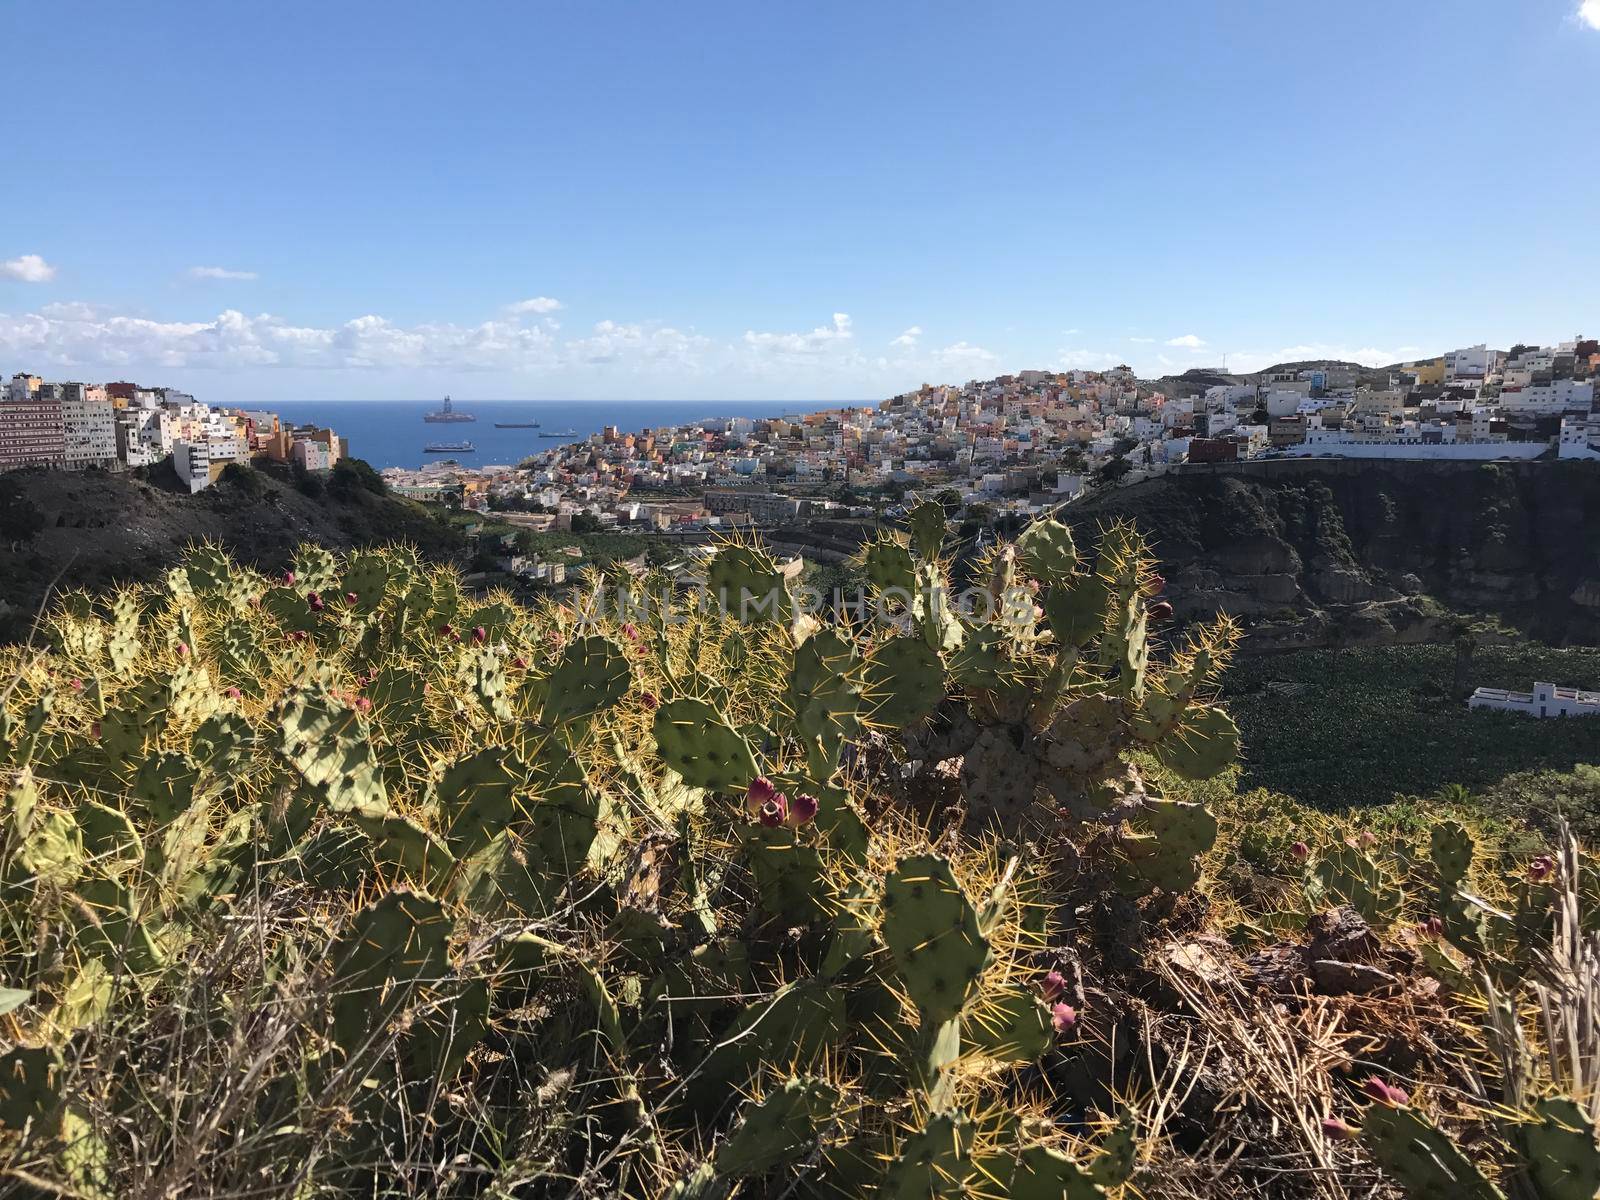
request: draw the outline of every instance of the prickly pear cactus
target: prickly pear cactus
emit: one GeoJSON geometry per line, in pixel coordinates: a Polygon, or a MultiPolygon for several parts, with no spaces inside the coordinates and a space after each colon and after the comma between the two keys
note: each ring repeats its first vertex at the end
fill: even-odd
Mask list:
{"type": "Polygon", "coordinates": [[[724,612],[745,624],[786,619],[790,613],[785,579],[775,560],[758,546],[731,542],[719,546],[707,569],[707,585],[712,601],[724,612]]]}
{"type": "Polygon", "coordinates": [[[1505,1200],[1504,1195],[1452,1140],[1416,1109],[1406,1105],[1393,1106],[1380,1101],[1370,1105],[1361,1125],[1362,1142],[1386,1172],[1417,1200],[1505,1200]]]}
{"type": "Polygon", "coordinates": [[[937,653],[922,639],[904,635],[887,639],[871,652],[865,661],[864,682],[864,700],[871,719],[893,728],[906,729],[929,716],[944,695],[944,669],[937,653]]]}
{"type": "Polygon", "coordinates": [[[631,671],[624,651],[617,642],[603,636],[587,636],[566,645],[547,681],[547,697],[544,707],[544,721],[556,723],[586,716],[619,703],[631,684],[631,671]]]}
{"type": "Polygon", "coordinates": [[[389,809],[385,785],[370,743],[354,710],[338,703],[320,688],[306,688],[288,695],[278,709],[278,751],[293,765],[312,792],[333,811],[355,812],[368,816],[381,816],[389,809]]]}
{"type": "Polygon", "coordinates": [[[397,888],[362,911],[352,923],[349,932],[330,951],[332,1007],[331,1039],[347,1057],[366,1054],[381,1035],[387,1023],[411,1005],[419,989],[447,973],[446,940],[451,925],[439,902],[423,894],[397,888]]]}
{"type": "Polygon", "coordinates": [[[706,701],[686,697],[665,702],[656,711],[653,726],[657,749],[663,761],[692,786],[723,793],[741,792],[759,772],[749,745],[716,709],[706,701]]]}
{"type": "Polygon", "coordinates": [[[918,855],[903,860],[885,880],[880,906],[882,913],[881,935],[894,961],[896,975],[922,1015],[925,1026],[936,1026],[958,1015],[989,960],[990,946],[980,931],[977,912],[955,880],[948,860],[930,855],[918,855]]]}

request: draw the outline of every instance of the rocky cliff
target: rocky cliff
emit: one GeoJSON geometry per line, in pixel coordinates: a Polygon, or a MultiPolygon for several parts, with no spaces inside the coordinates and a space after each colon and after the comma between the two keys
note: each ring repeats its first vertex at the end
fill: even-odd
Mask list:
{"type": "Polygon", "coordinates": [[[1338,460],[1276,461],[1217,468],[1194,468],[1090,498],[1067,509],[1067,520],[1085,531],[1115,517],[1131,517],[1154,538],[1180,618],[1232,612],[1254,628],[1255,649],[1434,639],[1448,630],[1448,611],[1494,615],[1540,639],[1558,644],[1600,642],[1600,464],[1568,462],[1498,463],[1392,463],[1338,460]]]}

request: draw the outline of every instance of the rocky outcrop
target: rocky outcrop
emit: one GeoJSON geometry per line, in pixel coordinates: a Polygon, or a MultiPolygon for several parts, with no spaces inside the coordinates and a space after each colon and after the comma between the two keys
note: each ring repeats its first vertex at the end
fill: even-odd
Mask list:
{"type": "Polygon", "coordinates": [[[1542,640],[1559,644],[1600,642],[1600,464],[1581,462],[1467,463],[1279,460],[1214,468],[1192,468],[1096,496],[1068,508],[1067,517],[1086,536],[1113,517],[1130,517],[1153,538],[1180,619],[1231,613],[1252,629],[1246,650],[1434,640],[1447,633],[1449,612],[1490,613],[1542,640]]]}

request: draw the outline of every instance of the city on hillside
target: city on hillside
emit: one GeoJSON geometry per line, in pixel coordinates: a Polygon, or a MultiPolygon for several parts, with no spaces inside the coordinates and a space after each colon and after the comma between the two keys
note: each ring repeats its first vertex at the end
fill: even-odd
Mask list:
{"type": "Polygon", "coordinates": [[[213,406],[170,387],[145,387],[122,381],[106,383],[50,382],[37,375],[18,372],[0,390],[0,471],[37,467],[79,470],[94,468],[115,471],[154,466],[169,459],[178,478],[193,494],[212,484],[230,464],[266,460],[289,464],[312,473],[331,470],[348,452],[345,441],[329,428],[286,425],[274,411],[213,406]]]}
{"type": "MultiPolygon", "coordinates": [[[[467,467],[451,458],[416,469],[388,468],[383,474],[399,494],[479,510],[500,509],[535,531],[579,527],[665,529],[748,522],[763,525],[853,506],[852,497],[948,489],[1000,512],[1034,515],[1097,486],[1141,480],[1177,468],[1283,457],[1426,460],[1600,459],[1599,340],[1580,337],[1551,346],[1517,345],[1503,352],[1479,345],[1378,370],[1347,363],[1287,364],[1248,376],[1201,369],[1148,382],[1124,366],[1105,371],[1030,371],[957,386],[927,385],[870,407],[844,407],[782,417],[713,419],[687,426],[624,431],[612,425],[584,441],[560,444],[516,464],[467,467]]],[[[0,470],[31,466],[121,470],[167,459],[192,493],[214,481],[229,463],[265,459],[323,472],[353,451],[330,428],[285,425],[272,411],[210,406],[184,392],[125,383],[51,382],[20,372],[6,384],[0,407],[0,470]]]]}

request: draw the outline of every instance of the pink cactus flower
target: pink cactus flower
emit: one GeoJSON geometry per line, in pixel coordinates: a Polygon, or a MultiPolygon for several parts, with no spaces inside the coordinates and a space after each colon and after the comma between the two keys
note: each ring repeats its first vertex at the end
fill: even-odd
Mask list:
{"type": "Polygon", "coordinates": [[[1077,1022],[1078,1016],[1075,1009],[1070,1005],[1063,1002],[1057,1002],[1052,1007],[1052,1026],[1058,1034],[1063,1034],[1074,1028],[1077,1022]]]}
{"type": "Polygon", "coordinates": [[[1377,836],[1369,830],[1363,830],[1357,839],[1361,848],[1370,849],[1377,846],[1378,842],[1377,836]]]}
{"type": "Polygon", "coordinates": [[[307,602],[312,611],[316,612],[320,612],[324,610],[325,604],[319,593],[315,591],[307,592],[307,602]]]}
{"type": "Polygon", "coordinates": [[[1359,1136],[1359,1130],[1337,1116],[1328,1116],[1321,1121],[1321,1127],[1325,1136],[1334,1141],[1353,1141],[1359,1136]]]}
{"type": "Polygon", "coordinates": [[[1310,847],[1303,841],[1297,841],[1290,848],[1291,855],[1297,860],[1304,863],[1310,856],[1310,847]]]}
{"type": "Polygon", "coordinates": [[[646,691],[641,694],[640,699],[643,706],[647,711],[655,711],[658,707],[659,703],[658,699],[653,693],[646,691]]]}
{"type": "Polygon", "coordinates": [[[190,648],[187,643],[179,642],[176,647],[176,653],[180,658],[184,658],[188,656],[190,652],[190,648]]]}
{"type": "Polygon", "coordinates": [[[788,814],[788,804],[786,794],[778,793],[774,798],[768,801],[762,806],[758,816],[759,823],[765,828],[776,828],[785,824],[788,814]]]}
{"type": "Polygon", "coordinates": [[[357,593],[351,592],[347,592],[344,597],[347,605],[353,606],[357,604],[360,598],[357,593]]]}
{"type": "Polygon", "coordinates": [[[474,627],[472,634],[473,640],[480,644],[486,642],[487,638],[487,632],[485,627],[480,625],[474,627]]]}
{"type": "Polygon", "coordinates": [[[92,738],[97,741],[101,738],[102,732],[101,722],[95,720],[90,727],[90,734],[92,738]]]}
{"type": "Polygon", "coordinates": [[[518,655],[512,659],[512,663],[513,667],[519,670],[526,670],[528,665],[526,661],[522,656],[518,655]]]}
{"type": "Polygon", "coordinates": [[[353,700],[353,705],[358,711],[365,712],[369,712],[372,707],[372,701],[368,698],[364,696],[358,696],[353,700]]]}
{"type": "Polygon", "coordinates": [[[1051,970],[1045,975],[1041,984],[1041,989],[1045,1000],[1050,1003],[1054,1003],[1066,991],[1067,979],[1058,970],[1051,970]]]}
{"type": "Polygon", "coordinates": [[[1422,937],[1436,938],[1442,935],[1443,927],[1441,918],[1436,915],[1418,923],[1417,930],[1422,937]]]}
{"type": "Polygon", "coordinates": [[[446,623],[439,627],[438,632],[440,636],[449,637],[455,632],[450,624],[446,623]]]}
{"type": "Polygon", "coordinates": [[[243,696],[240,689],[235,686],[231,686],[226,689],[224,694],[230,699],[237,700],[243,696]]]}
{"type": "Polygon", "coordinates": [[[779,794],[776,788],[766,776],[756,776],[748,786],[745,804],[748,812],[752,816],[757,816],[765,804],[771,801],[779,794]]]}
{"type": "Polygon", "coordinates": [[[623,635],[631,642],[637,642],[639,638],[639,632],[636,626],[631,623],[626,623],[620,628],[623,635]]]}
{"type": "Polygon", "coordinates": [[[788,805],[786,824],[791,828],[798,828],[812,821],[816,816],[819,809],[819,801],[815,796],[805,793],[799,793],[788,805]]]}
{"type": "Polygon", "coordinates": [[[1539,883],[1545,882],[1553,877],[1556,871],[1556,861],[1551,855],[1539,855],[1530,861],[1527,874],[1532,882],[1539,883]]]}
{"type": "Polygon", "coordinates": [[[1404,1090],[1388,1083],[1375,1074],[1362,1083],[1362,1091],[1372,1100],[1394,1107],[1406,1105],[1409,1099],[1408,1093],[1404,1090]]]}
{"type": "Polygon", "coordinates": [[[296,642],[304,642],[308,636],[305,630],[296,630],[291,633],[291,639],[296,642]]]}
{"type": "Polygon", "coordinates": [[[1171,620],[1174,614],[1174,609],[1170,602],[1164,601],[1159,601],[1149,605],[1147,612],[1147,619],[1152,622],[1163,622],[1171,620]]]}
{"type": "Polygon", "coordinates": [[[282,582],[284,586],[291,587],[296,583],[296,574],[291,570],[286,570],[282,577],[282,582]]]}
{"type": "Polygon", "coordinates": [[[71,689],[76,692],[82,692],[84,689],[84,684],[81,678],[74,678],[69,681],[71,689]]]}

